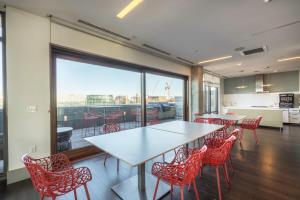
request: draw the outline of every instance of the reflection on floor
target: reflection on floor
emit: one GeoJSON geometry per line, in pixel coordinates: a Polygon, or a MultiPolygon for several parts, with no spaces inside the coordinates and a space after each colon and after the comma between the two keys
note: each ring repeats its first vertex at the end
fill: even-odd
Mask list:
{"type": "MultiPolygon", "coordinates": [[[[246,133],[243,142],[243,148],[242,152],[239,145],[235,145],[234,151],[232,153],[233,162],[235,167],[235,173],[231,172],[232,188],[228,190],[224,181],[222,183],[224,199],[237,200],[268,200],[272,199],[289,200],[300,200],[300,194],[299,186],[300,174],[300,126],[285,126],[282,133],[278,129],[260,128],[257,133],[261,141],[259,145],[255,145],[252,135],[246,133]]],[[[116,172],[116,160],[112,157],[108,158],[107,168],[103,164],[103,156],[99,156],[77,163],[76,166],[87,166],[92,170],[93,179],[88,185],[92,200],[119,200],[118,196],[109,189],[117,183],[128,178],[136,173],[136,168],[132,168],[121,161],[120,173],[116,172]]],[[[39,199],[38,195],[34,190],[29,179],[9,186],[6,191],[1,193],[0,200],[32,200],[39,199]]],[[[202,200],[208,200],[217,199],[217,188],[214,168],[205,167],[203,171],[203,178],[197,180],[198,186],[202,200]]],[[[185,198],[190,200],[194,198],[194,192],[188,192],[186,188],[185,193],[185,198]]],[[[179,189],[175,187],[173,198],[175,200],[180,200],[179,189]]],[[[57,198],[60,200],[70,200],[74,199],[72,194],[57,198]]],[[[79,200],[85,199],[83,190],[81,187],[78,191],[79,200]]],[[[153,161],[147,162],[147,171],[150,172],[153,161]]],[[[163,200],[171,199],[168,194],[163,200]]],[[[169,152],[168,157],[173,156],[173,152],[169,152]]],[[[156,159],[161,161],[161,157],[156,159]]]]}

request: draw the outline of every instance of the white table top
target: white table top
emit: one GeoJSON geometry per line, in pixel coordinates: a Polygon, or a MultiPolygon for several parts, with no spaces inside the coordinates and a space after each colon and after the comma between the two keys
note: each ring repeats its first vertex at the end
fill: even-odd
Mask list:
{"type": "Polygon", "coordinates": [[[201,115],[201,117],[208,118],[218,118],[227,120],[238,121],[243,119],[246,118],[246,115],[227,115],[211,114],[203,114],[205,115],[201,115]]]}
{"type": "Polygon", "coordinates": [[[143,128],[138,128],[126,130],[114,133],[97,136],[89,137],[84,139],[93,145],[115,157],[127,163],[132,166],[136,166],[154,158],[158,156],[182,145],[189,142],[187,138],[182,135],[160,130],[146,128],[142,127],[143,128]]]}
{"type": "Polygon", "coordinates": [[[126,130],[114,133],[97,136],[89,137],[84,139],[98,148],[123,161],[127,163],[132,166],[136,166],[146,162],[173,149],[185,144],[189,143],[195,140],[223,127],[219,125],[205,124],[199,124],[191,122],[186,122],[176,121],[174,122],[168,122],[160,125],[167,125],[164,127],[170,127],[168,124],[171,124],[171,126],[177,132],[167,131],[162,130],[151,127],[144,127],[126,130]],[[175,128],[175,123],[177,125],[175,128]]]}
{"type": "Polygon", "coordinates": [[[168,122],[154,125],[146,127],[154,129],[162,130],[175,133],[183,134],[187,136],[192,137],[195,139],[201,138],[202,137],[219,129],[223,128],[223,126],[221,125],[209,124],[203,123],[199,123],[183,121],[170,121],[172,122],[168,122]]]}

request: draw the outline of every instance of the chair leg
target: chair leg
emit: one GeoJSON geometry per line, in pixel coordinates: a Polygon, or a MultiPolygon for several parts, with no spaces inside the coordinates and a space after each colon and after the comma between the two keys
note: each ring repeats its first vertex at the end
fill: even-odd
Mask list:
{"type": "Polygon", "coordinates": [[[74,191],[74,199],[77,200],[77,193],[75,188],[74,191]]]}
{"type": "Polygon", "coordinates": [[[257,134],[256,133],[256,129],[254,129],[253,132],[254,138],[256,142],[257,146],[259,144],[259,140],[257,134]]]}
{"type": "Polygon", "coordinates": [[[84,187],[87,199],[88,200],[90,200],[89,192],[87,186],[85,182],[84,187]]]}
{"type": "Polygon", "coordinates": [[[52,200],[56,200],[56,196],[52,196],[52,200]]]}
{"type": "Polygon", "coordinates": [[[163,156],[163,162],[165,162],[165,154],[161,155],[163,156]]]}
{"type": "Polygon", "coordinates": [[[224,174],[226,182],[227,184],[229,190],[231,186],[230,182],[230,179],[228,173],[226,162],[223,166],[224,174]]]}
{"type": "Polygon", "coordinates": [[[240,138],[239,136],[240,139],[240,143],[243,139],[244,130],[245,129],[241,128],[240,133],[240,138]]]}
{"type": "Polygon", "coordinates": [[[172,200],[173,192],[173,185],[171,184],[170,196],[171,200],[172,200]]]}
{"type": "Polygon", "coordinates": [[[229,154],[229,161],[231,170],[234,172],[234,169],[232,159],[231,154],[229,154]]]}
{"type": "Polygon", "coordinates": [[[44,195],[42,194],[40,194],[40,200],[43,200],[44,199],[44,195]]]}
{"type": "Polygon", "coordinates": [[[184,200],[184,186],[182,186],[180,187],[181,195],[181,200],[184,200]]]}
{"type": "Polygon", "coordinates": [[[199,193],[197,189],[196,182],[194,178],[193,182],[194,190],[196,196],[196,200],[200,200],[199,193]]]}
{"type": "Polygon", "coordinates": [[[218,190],[219,200],[222,200],[222,196],[221,189],[220,181],[219,168],[220,167],[216,166],[216,172],[217,180],[218,190]]]}
{"type": "Polygon", "coordinates": [[[160,179],[161,178],[157,178],[157,180],[154,193],[153,198],[153,200],[156,200],[156,196],[157,192],[160,179]]]}

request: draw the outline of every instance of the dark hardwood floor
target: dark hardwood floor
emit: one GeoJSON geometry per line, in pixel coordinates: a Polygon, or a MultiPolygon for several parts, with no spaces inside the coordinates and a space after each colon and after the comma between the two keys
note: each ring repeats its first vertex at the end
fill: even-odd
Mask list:
{"type": "MultiPolygon", "coordinates": [[[[256,146],[251,133],[245,133],[242,152],[237,142],[232,153],[233,162],[235,167],[235,173],[231,173],[232,187],[230,190],[226,189],[226,185],[223,178],[222,182],[224,199],[247,200],[252,200],[256,199],[265,200],[277,199],[284,200],[300,200],[300,126],[285,126],[282,133],[278,129],[262,128],[258,129],[258,135],[260,139],[260,144],[256,146]]],[[[109,200],[120,199],[110,189],[111,186],[131,176],[136,173],[136,168],[132,168],[121,162],[120,172],[117,175],[116,166],[116,159],[110,158],[106,167],[103,166],[103,156],[99,156],[75,164],[78,166],[87,166],[92,170],[93,179],[88,185],[92,200],[94,199],[109,200]]],[[[21,182],[10,185],[4,190],[0,192],[0,200],[32,200],[39,199],[38,195],[34,190],[29,179],[21,182]]],[[[203,178],[197,180],[198,186],[202,200],[217,199],[217,188],[214,168],[213,170],[208,167],[205,167],[203,171],[203,178]]],[[[186,188],[185,195],[185,199],[195,199],[193,191],[188,192],[186,188]]],[[[83,188],[78,189],[78,199],[85,199],[83,188]]],[[[176,187],[172,199],[180,199],[179,191],[176,187]]],[[[73,199],[72,193],[57,199],[73,199]]],[[[147,164],[147,170],[150,172],[152,161],[147,164]]],[[[163,199],[170,199],[170,195],[168,195],[163,199]]],[[[173,156],[170,152],[169,156],[173,156]]]]}

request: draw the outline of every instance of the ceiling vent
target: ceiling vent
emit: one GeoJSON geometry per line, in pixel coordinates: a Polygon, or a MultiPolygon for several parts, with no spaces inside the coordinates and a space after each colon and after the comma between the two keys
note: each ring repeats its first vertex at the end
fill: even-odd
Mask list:
{"type": "Polygon", "coordinates": [[[127,41],[131,40],[131,39],[127,37],[122,35],[109,30],[98,26],[90,23],[86,21],[82,20],[79,19],[78,22],[87,26],[91,27],[95,29],[97,29],[108,34],[112,35],[116,37],[121,38],[125,40],[129,40],[127,41]]]}
{"type": "Polygon", "coordinates": [[[155,51],[166,55],[171,55],[171,54],[167,52],[152,46],[147,44],[143,44],[143,46],[155,51]]]}
{"type": "Polygon", "coordinates": [[[254,54],[266,52],[267,50],[266,46],[262,47],[261,47],[253,49],[243,51],[239,52],[244,56],[253,55],[254,54]]]}

